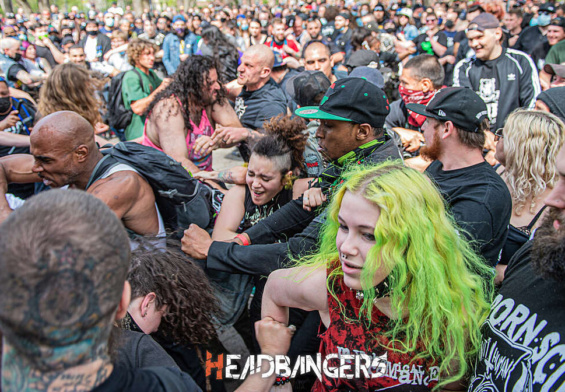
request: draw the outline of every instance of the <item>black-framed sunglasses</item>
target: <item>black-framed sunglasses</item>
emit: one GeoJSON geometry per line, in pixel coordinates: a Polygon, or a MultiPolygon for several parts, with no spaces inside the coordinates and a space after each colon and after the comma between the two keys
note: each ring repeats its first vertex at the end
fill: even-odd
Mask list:
{"type": "Polygon", "coordinates": [[[497,141],[501,139],[502,138],[504,138],[503,131],[504,128],[499,128],[495,131],[494,135],[495,137],[495,141],[497,141]]]}

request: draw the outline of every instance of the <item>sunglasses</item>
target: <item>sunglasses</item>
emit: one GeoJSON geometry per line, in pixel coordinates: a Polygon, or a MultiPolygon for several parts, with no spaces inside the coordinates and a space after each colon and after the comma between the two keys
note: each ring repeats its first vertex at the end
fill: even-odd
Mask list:
{"type": "Polygon", "coordinates": [[[504,128],[499,128],[495,131],[494,136],[495,134],[495,141],[499,141],[502,138],[504,138],[503,131],[504,128]]]}
{"type": "Polygon", "coordinates": [[[437,19],[426,19],[426,23],[432,23],[437,21],[437,19]]]}

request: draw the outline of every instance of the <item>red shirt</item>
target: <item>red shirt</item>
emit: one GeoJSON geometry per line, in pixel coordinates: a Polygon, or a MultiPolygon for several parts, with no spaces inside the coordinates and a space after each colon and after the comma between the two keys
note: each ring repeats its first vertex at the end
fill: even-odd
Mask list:
{"type": "Polygon", "coordinates": [[[265,43],[265,45],[269,46],[274,52],[278,52],[282,57],[284,59],[290,56],[289,54],[285,52],[283,48],[285,44],[293,50],[297,52],[299,52],[299,50],[298,45],[294,39],[290,38],[285,38],[283,42],[284,43],[278,44],[277,43],[273,37],[269,37],[265,43]]]}
{"type": "MultiPolygon", "coordinates": [[[[326,331],[320,335],[321,341],[320,351],[324,358],[329,354],[348,355],[365,354],[371,357],[370,378],[362,377],[349,379],[325,377],[322,373],[322,380],[316,382],[312,390],[318,392],[339,390],[344,391],[378,391],[382,389],[389,391],[430,391],[437,383],[439,376],[439,368],[436,363],[429,360],[418,360],[411,362],[415,354],[402,354],[389,349],[389,339],[384,335],[389,329],[389,318],[373,306],[372,324],[368,326],[358,321],[362,300],[356,299],[356,291],[348,288],[343,281],[343,276],[339,276],[334,285],[334,290],[340,301],[344,305],[347,318],[355,321],[346,321],[336,299],[328,292],[328,299],[330,318],[330,325],[326,331]]],[[[328,360],[328,367],[334,366],[339,368],[339,358],[328,360]]],[[[353,374],[355,367],[351,362],[351,370],[347,372],[353,374]]]]}

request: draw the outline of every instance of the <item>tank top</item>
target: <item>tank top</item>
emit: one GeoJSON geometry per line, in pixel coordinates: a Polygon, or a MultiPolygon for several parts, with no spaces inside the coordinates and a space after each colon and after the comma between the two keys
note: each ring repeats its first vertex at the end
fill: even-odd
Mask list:
{"type": "Polygon", "coordinates": [[[272,199],[264,205],[258,206],[254,204],[248,187],[246,185],[245,190],[245,197],[244,201],[245,213],[238,230],[239,233],[243,232],[260,221],[266,218],[272,214],[293,199],[293,189],[284,189],[280,192],[272,199]]]}
{"type": "MultiPolygon", "coordinates": [[[[320,351],[323,357],[333,354],[342,355],[367,354],[371,359],[371,366],[368,370],[372,378],[360,377],[355,377],[351,379],[339,378],[332,378],[322,375],[322,380],[317,380],[312,390],[317,392],[328,391],[373,391],[388,390],[412,392],[419,391],[430,391],[437,383],[439,376],[439,367],[431,360],[416,360],[412,362],[413,354],[403,354],[396,352],[389,348],[389,340],[385,334],[389,328],[388,324],[390,319],[374,306],[372,313],[372,324],[368,325],[355,321],[346,321],[335,298],[328,292],[330,324],[327,330],[320,335],[321,340],[320,351]]],[[[362,300],[356,299],[356,291],[345,286],[342,275],[335,278],[334,291],[345,309],[347,318],[351,320],[358,320],[362,300]]],[[[328,366],[339,366],[340,359],[328,359],[328,366]]],[[[328,269],[328,276],[336,264],[332,263],[328,269]]],[[[351,360],[351,368],[353,372],[354,364],[351,360]]]]}
{"type": "Polygon", "coordinates": [[[547,206],[544,205],[538,212],[527,226],[520,227],[516,227],[510,224],[507,238],[503,247],[500,258],[499,264],[506,266],[514,254],[529,240],[532,230],[532,229],[543,213],[547,206]]]}
{"type": "MultiPolygon", "coordinates": [[[[205,109],[203,109],[199,126],[198,126],[190,119],[190,123],[192,127],[192,131],[187,131],[186,142],[188,153],[188,157],[196,166],[202,170],[208,171],[212,171],[212,154],[202,155],[194,153],[193,148],[195,141],[202,136],[212,136],[213,132],[213,129],[208,117],[205,109]]],[[[141,144],[147,146],[155,148],[161,151],[163,151],[160,147],[156,146],[148,137],[146,132],[147,130],[147,124],[150,114],[146,117],[143,136],[141,144]]],[[[178,97],[175,96],[182,110],[185,111],[178,97]]]]}

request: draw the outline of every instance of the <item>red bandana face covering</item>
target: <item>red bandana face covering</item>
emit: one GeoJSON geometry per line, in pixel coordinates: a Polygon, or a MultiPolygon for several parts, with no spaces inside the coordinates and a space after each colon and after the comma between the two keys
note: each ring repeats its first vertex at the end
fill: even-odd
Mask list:
{"type": "MultiPolygon", "coordinates": [[[[400,84],[398,88],[401,97],[405,104],[414,103],[425,105],[432,99],[436,92],[436,90],[426,92],[407,89],[400,84]]],[[[409,116],[408,120],[409,124],[415,127],[420,128],[427,118],[412,111],[408,110],[409,116]]]]}

